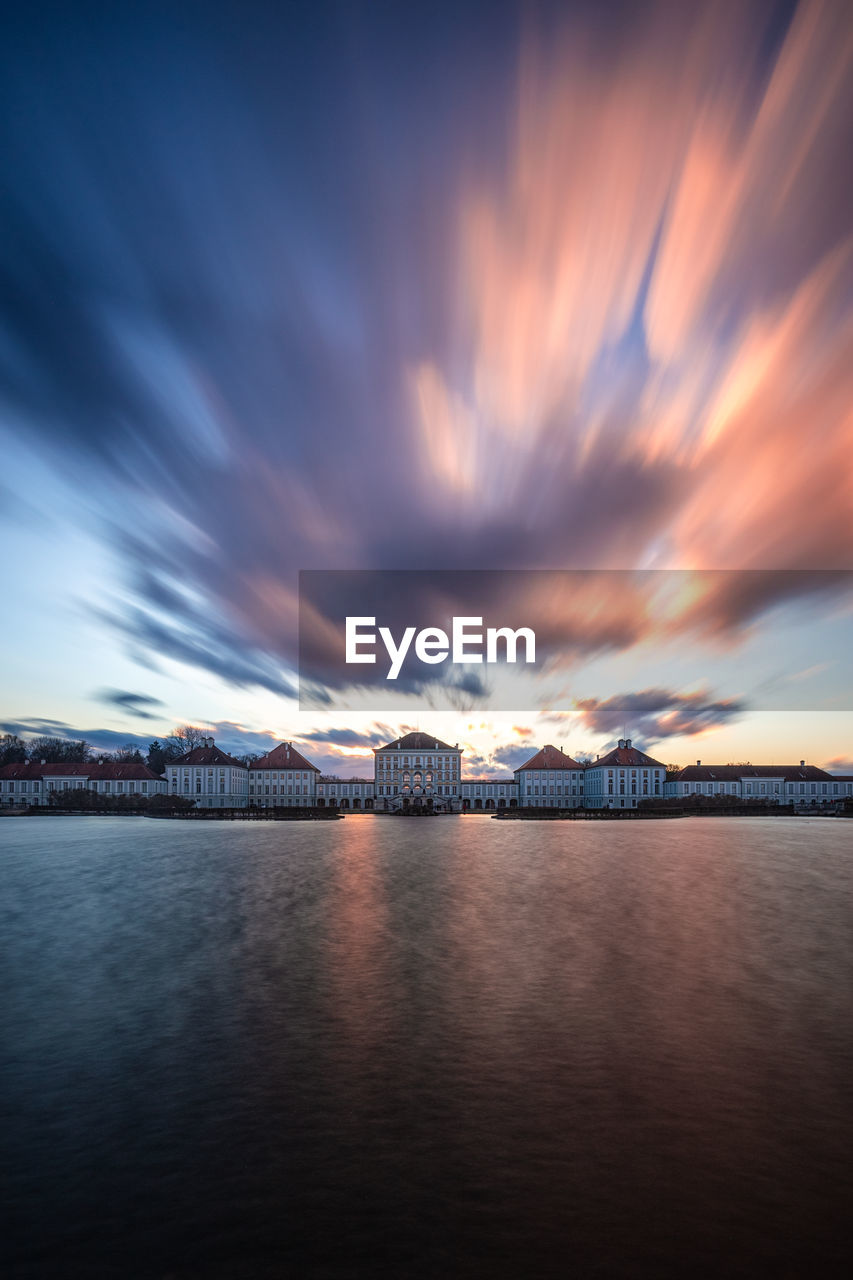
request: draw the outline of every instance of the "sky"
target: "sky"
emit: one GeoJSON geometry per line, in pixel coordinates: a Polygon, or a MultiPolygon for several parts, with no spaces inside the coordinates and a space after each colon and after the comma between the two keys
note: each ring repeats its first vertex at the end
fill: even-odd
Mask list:
{"type": "Polygon", "coordinates": [[[234,752],[295,740],[324,771],[372,773],[372,748],[414,726],[465,746],[468,772],[501,775],[547,741],[593,755],[626,734],[665,761],[808,761],[853,771],[853,597],[845,570],[853,569],[853,24],[846,0],[737,3],[188,3],[107,4],[19,5],[0,45],[0,451],[0,528],[6,625],[0,631],[0,731],[84,736],[100,747],[152,740],[184,721],[202,725],[234,752]],[[527,711],[487,708],[472,697],[439,711],[421,689],[392,714],[332,682],[314,707],[297,702],[297,573],[305,569],[598,570],[597,586],[564,606],[530,588],[529,623],[548,633],[559,681],[530,686],[527,711]],[[611,571],[726,571],[725,584],[661,610],[645,590],[615,591],[611,571]]]}

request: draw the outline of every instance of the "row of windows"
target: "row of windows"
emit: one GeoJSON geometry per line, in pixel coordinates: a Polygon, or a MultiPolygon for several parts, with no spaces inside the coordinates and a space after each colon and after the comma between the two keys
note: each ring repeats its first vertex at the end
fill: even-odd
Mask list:
{"type": "Polygon", "coordinates": [[[532,771],[523,770],[524,774],[527,779],[532,779],[538,781],[558,781],[564,783],[568,781],[576,782],[582,779],[582,773],[570,771],[544,770],[540,771],[536,770],[532,771]]]}
{"type": "Polygon", "coordinates": [[[405,755],[401,757],[385,757],[376,755],[375,759],[377,771],[416,766],[432,767],[458,769],[458,761],[454,761],[454,757],[446,756],[413,756],[405,755]]]}
{"type": "MultiPolygon", "coordinates": [[[[82,779],[68,781],[64,780],[58,783],[53,780],[48,781],[46,785],[48,791],[65,790],[88,789],[103,793],[113,791],[120,794],[125,792],[125,781],[110,781],[82,779]]],[[[41,784],[39,780],[28,781],[24,780],[8,780],[7,791],[11,793],[18,791],[23,794],[36,794],[40,792],[41,784]]],[[[132,781],[128,783],[129,794],[140,793],[148,793],[148,781],[137,782],[132,781]]]]}
{"type": "MultiPolygon", "coordinates": [[[[765,795],[780,794],[781,784],[777,782],[745,782],[744,787],[744,794],[753,795],[765,795]]],[[[800,782],[799,784],[788,782],[786,786],[787,795],[804,794],[816,795],[818,784],[811,782],[807,793],[807,783],[800,782]]],[[[706,782],[705,787],[705,794],[726,794],[727,782],[706,782]]],[[[690,794],[692,785],[692,794],[702,794],[703,783],[682,783],[683,794],[690,794]]],[[[844,785],[834,781],[832,788],[832,795],[844,794],[844,785]]],[[[742,783],[734,781],[728,784],[731,794],[738,794],[742,783]]],[[[820,794],[829,795],[829,783],[823,782],[820,786],[820,794]]],[[[848,794],[853,790],[853,785],[847,784],[848,794]]]]}
{"type": "MultiPolygon", "coordinates": [[[[449,796],[455,794],[455,788],[448,785],[438,785],[425,787],[415,786],[414,790],[415,794],[420,794],[422,790],[429,794],[449,796]]],[[[378,795],[411,794],[412,788],[406,783],[401,787],[389,784],[378,784],[376,790],[378,795]]]]}
{"type": "Polygon", "coordinates": [[[397,770],[376,773],[376,778],[385,781],[403,778],[410,781],[412,777],[419,779],[425,778],[445,781],[458,780],[458,773],[450,770],[433,770],[429,769],[423,770],[404,768],[397,770]]]}
{"type": "Polygon", "coordinates": [[[286,790],[284,783],[280,787],[276,784],[261,786],[249,785],[249,795],[273,794],[290,795],[306,795],[310,792],[308,786],[304,784],[300,784],[288,783],[286,790]]]}
{"type": "MultiPolygon", "coordinates": [[[[542,784],[541,791],[541,795],[570,795],[574,795],[583,794],[583,787],[574,785],[570,788],[568,784],[555,784],[548,787],[542,784]]],[[[540,795],[540,785],[533,784],[532,789],[529,783],[526,789],[526,794],[540,795]]]]}
{"type": "MultiPolygon", "coordinates": [[[[198,768],[194,769],[182,768],[180,770],[172,769],[171,776],[173,781],[176,779],[179,773],[185,778],[193,775],[197,778],[203,777],[205,770],[198,768]]],[[[225,778],[227,770],[219,768],[218,772],[220,779],[225,778]]],[[[216,771],[212,768],[208,768],[206,772],[208,777],[213,777],[216,771]]]]}
{"type": "MultiPolygon", "coordinates": [[[[640,770],[634,769],[628,770],[619,768],[618,772],[620,779],[625,778],[628,773],[634,779],[640,771],[645,775],[650,773],[656,779],[662,778],[663,770],[650,770],[647,768],[641,768],[640,770]]],[[[608,769],[608,778],[613,778],[616,771],[608,769]]]]}
{"type": "Polygon", "coordinates": [[[286,781],[290,780],[301,781],[308,781],[309,775],[307,772],[303,772],[291,770],[276,772],[270,772],[266,770],[250,771],[250,776],[253,781],[265,781],[271,779],[275,781],[286,781]]]}

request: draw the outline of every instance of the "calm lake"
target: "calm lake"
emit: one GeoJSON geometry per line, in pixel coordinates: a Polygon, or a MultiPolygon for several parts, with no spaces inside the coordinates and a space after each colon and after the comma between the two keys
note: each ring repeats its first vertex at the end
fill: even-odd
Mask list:
{"type": "Polygon", "coordinates": [[[472,816],[421,821],[354,816],[338,823],[212,823],[53,816],[0,819],[0,1016],[5,1227],[0,1236],[1,1270],[12,1277],[438,1277],[843,1275],[853,1263],[853,821],[825,819],[696,819],[639,823],[502,823],[472,816]]]}

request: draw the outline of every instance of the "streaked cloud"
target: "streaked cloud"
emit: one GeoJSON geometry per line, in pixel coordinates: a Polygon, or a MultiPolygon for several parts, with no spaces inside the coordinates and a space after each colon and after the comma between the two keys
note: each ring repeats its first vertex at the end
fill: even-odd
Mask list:
{"type": "Polygon", "coordinates": [[[335,746],[348,748],[359,747],[369,751],[373,748],[383,746],[399,735],[399,731],[385,725],[379,725],[367,732],[361,732],[345,726],[332,726],[301,733],[299,741],[309,743],[334,744],[335,746]]]}
{"type": "Polygon", "coordinates": [[[92,696],[98,701],[113,706],[138,718],[152,720],[162,718],[154,713],[153,708],[164,708],[164,704],[161,700],[147,695],[114,689],[104,689],[97,692],[92,696]]]}
{"type": "Polygon", "coordinates": [[[671,737],[695,736],[720,727],[744,714],[746,705],[733,700],[714,700],[705,692],[680,693],[662,688],[650,688],[641,691],[612,696],[602,700],[593,698],[577,700],[575,709],[584,728],[593,734],[604,734],[617,731],[641,742],[652,743],[671,737]]]}
{"type": "Polygon", "coordinates": [[[509,744],[496,747],[483,762],[483,773],[505,772],[509,773],[518,768],[534,755],[539,748],[539,745],[531,741],[519,744],[509,744]]]}
{"type": "Polygon", "coordinates": [[[841,757],[836,757],[826,762],[822,767],[831,772],[841,775],[853,776],[853,761],[847,758],[841,757]]]}
{"type": "MultiPolygon", "coordinates": [[[[672,5],[645,5],[619,33],[585,7],[542,6],[542,30],[528,25],[519,51],[516,14],[498,6],[483,43],[477,14],[417,4],[405,18],[363,15],[355,44],[333,20],[316,28],[270,6],[250,27],[236,5],[176,39],[172,23],[153,14],[98,19],[69,60],[65,18],[36,44],[23,14],[0,52],[5,96],[1,332],[4,430],[54,469],[114,562],[121,585],[109,602],[87,600],[88,617],[139,658],[177,661],[233,686],[295,697],[296,573],[302,567],[735,568],[768,574],[660,607],[640,591],[618,595],[600,583],[571,601],[529,596],[530,618],[558,661],[631,648],[662,635],[731,641],[786,600],[806,611],[841,590],[831,572],[853,564],[853,245],[849,231],[853,32],[844,0],[803,0],[791,11],[773,3],[672,5]],[[815,571],[808,593],[775,570],[815,571]]],[[[674,700],[636,711],[650,735],[728,715],[725,702],[674,700]]],[[[23,461],[4,485],[23,496],[34,475],[23,461]]],[[[591,723],[608,719],[608,698],[586,708],[591,723]]],[[[155,710],[137,698],[122,705],[138,716],[155,710]]],[[[479,693],[463,685],[460,706],[479,693]]]]}
{"type": "Polygon", "coordinates": [[[77,741],[84,740],[96,751],[114,751],[127,745],[135,746],[144,754],[155,736],[103,728],[79,728],[63,721],[33,717],[0,724],[0,732],[15,734],[27,741],[33,738],[44,737],[57,738],[63,741],[77,741]]]}

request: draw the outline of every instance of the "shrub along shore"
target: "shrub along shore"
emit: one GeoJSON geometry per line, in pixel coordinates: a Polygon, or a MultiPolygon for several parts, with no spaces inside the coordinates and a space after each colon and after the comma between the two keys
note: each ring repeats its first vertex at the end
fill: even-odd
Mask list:
{"type": "Polygon", "coordinates": [[[179,796],[157,794],[149,798],[137,795],[111,796],[87,789],[69,790],[53,793],[46,805],[2,807],[0,816],[20,816],[62,814],[144,816],[206,821],[229,820],[281,821],[294,820],[336,820],[354,812],[380,817],[445,817],[486,816],[503,821],[627,821],[680,818],[694,816],[739,817],[853,816],[853,802],[844,799],[829,812],[824,807],[799,809],[795,806],[770,804],[763,800],[734,803],[724,797],[686,797],[676,800],[641,801],[636,809],[590,809],[508,808],[492,812],[485,810],[463,810],[453,814],[437,813],[425,808],[414,808],[390,814],[369,809],[345,812],[333,807],[308,806],[267,808],[249,807],[222,809],[196,808],[194,802],[179,796]]]}

